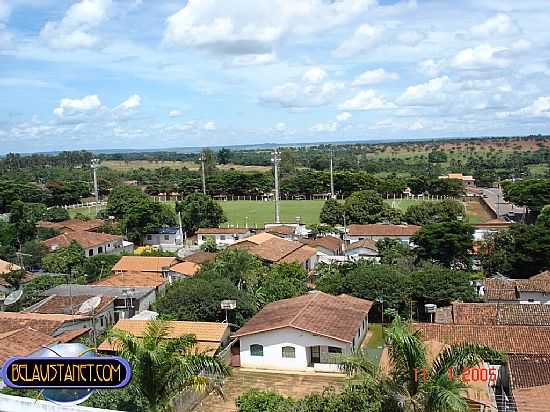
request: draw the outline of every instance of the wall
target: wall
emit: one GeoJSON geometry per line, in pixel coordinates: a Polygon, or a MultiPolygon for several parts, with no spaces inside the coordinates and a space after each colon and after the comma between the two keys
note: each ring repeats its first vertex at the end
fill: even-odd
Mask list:
{"type": "Polygon", "coordinates": [[[378,241],[387,238],[400,240],[401,242],[405,244],[409,244],[411,236],[373,236],[369,235],[355,236],[349,236],[348,234],[347,238],[351,244],[352,243],[362,240],[367,239],[378,241]]]}
{"type": "Polygon", "coordinates": [[[354,249],[345,251],[345,255],[348,256],[377,256],[378,254],[379,253],[371,249],[365,248],[356,248],[358,249],[354,249]]]}
{"type": "Polygon", "coordinates": [[[30,412],[65,412],[63,411],[71,412],[112,412],[112,410],[94,408],[79,406],[60,406],[50,402],[41,400],[36,400],[32,398],[20,397],[0,394],[0,412],[17,412],[21,411],[30,412]]]}
{"type": "Polygon", "coordinates": [[[248,232],[244,234],[236,234],[235,236],[232,234],[227,234],[197,235],[197,239],[199,247],[205,242],[207,238],[214,238],[216,245],[221,246],[228,246],[234,244],[238,240],[244,239],[251,236],[251,232],[248,232]]]}
{"type": "Polygon", "coordinates": [[[544,304],[550,304],[550,295],[542,293],[532,292],[520,292],[520,295],[519,302],[523,304],[535,303],[544,304]],[[532,299],[533,301],[531,302],[528,300],[532,299]]]}
{"type": "Polygon", "coordinates": [[[85,248],[85,256],[88,257],[95,256],[99,254],[107,254],[123,253],[122,240],[117,240],[119,241],[107,242],[101,245],[96,246],[92,248],[85,248]],[[100,246],[103,252],[99,253],[100,246]],[[90,252],[92,253],[90,256],[90,252]]]}
{"type": "MultiPolygon", "coordinates": [[[[308,352],[306,349],[311,346],[333,346],[342,348],[343,353],[349,353],[351,345],[347,343],[321,336],[317,336],[307,332],[298,330],[291,328],[283,328],[240,338],[240,353],[241,367],[246,368],[253,368],[283,370],[307,370],[308,366],[308,352]],[[264,346],[263,353],[263,357],[250,356],[250,345],[259,344],[264,346]],[[282,347],[291,346],[295,347],[296,358],[282,358],[282,347]]],[[[325,347],[325,351],[321,350],[321,360],[323,360],[324,352],[328,355],[325,347]]]]}

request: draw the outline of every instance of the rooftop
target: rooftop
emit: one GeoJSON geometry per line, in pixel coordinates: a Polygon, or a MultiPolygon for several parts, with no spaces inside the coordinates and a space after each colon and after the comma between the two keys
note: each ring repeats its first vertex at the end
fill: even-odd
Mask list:
{"type": "MultiPolygon", "coordinates": [[[[123,297],[126,290],[128,290],[128,287],[96,285],[63,284],[47,290],[42,294],[46,296],[57,295],[68,296],[72,294],[73,296],[84,295],[102,295],[116,297],[123,297]]],[[[133,298],[140,299],[155,291],[155,289],[150,287],[132,287],[133,298]]]]}
{"type": "Polygon", "coordinates": [[[90,248],[111,242],[122,241],[122,237],[120,236],[103,233],[90,232],[86,231],[76,231],[65,233],[46,240],[41,243],[51,249],[69,246],[72,241],[76,242],[83,248],[90,248]]]}
{"type": "Polygon", "coordinates": [[[170,267],[170,270],[179,274],[190,277],[194,275],[199,271],[201,266],[200,265],[193,262],[188,261],[184,261],[176,264],[170,267]]]}
{"type": "Polygon", "coordinates": [[[21,270],[21,267],[13,263],[5,261],[0,259],[0,274],[6,274],[15,271],[21,270]]]}
{"type": "Polygon", "coordinates": [[[289,236],[294,234],[296,230],[296,228],[292,226],[283,225],[279,225],[277,226],[273,226],[267,227],[265,228],[265,232],[273,234],[285,236],[289,236]]]}
{"type": "Polygon", "coordinates": [[[80,319],[88,319],[88,316],[76,315],[75,316],[62,314],[48,314],[21,312],[0,312],[0,331],[8,331],[25,328],[30,328],[48,335],[53,335],[65,322],[69,322],[80,319]]]}
{"type": "Polygon", "coordinates": [[[71,219],[60,222],[39,222],[37,226],[47,228],[52,228],[64,231],[91,231],[96,230],[103,225],[105,221],[98,219],[84,220],[74,219],[71,219]]]}
{"type": "MultiPolygon", "coordinates": [[[[77,314],[80,307],[85,301],[97,295],[88,295],[66,296],[51,295],[24,311],[30,313],[53,314],[64,314],[69,315],[73,313],[77,314]]],[[[107,309],[114,300],[114,297],[104,296],[100,296],[101,300],[100,305],[95,309],[95,313],[100,313],[107,309]]]]}
{"type": "Polygon", "coordinates": [[[492,278],[485,279],[483,283],[486,298],[490,300],[517,300],[520,292],[527,292],[550,293],[550,271],[545,271],[526,279],[492,278]]]}
{"type": "Polygon", "coordinates": [[[346,251],[350,251],[363,248],[372,250],[378,252],[378,248],[376,244],[376,241],[369,239],[364,239],[359,241],[351,243],[351,244],[346,246],[346,251]]]}
{"type": "Polygon", "coordinates": [[[544,355],[513,354],[508,356],[508,368],[510,376],[510,381],[512,393],[518,412],[542,411],[547,409],[550,402],[550,375],[548,372],[550,368],[550,356],[544,355]]]}
{"type": "Polygon", "coordinates": [[[263,260],[270,262],[302,262],[306,260],[310,257],[316,254],[316,250],[299,242],[274,237],[263,242],[248,249],[249,253],[263,260]]]}
{"type": "Polygon", "coordinates": [[[149,272],[129,271],[127,272],[123,272],[117,273],[107,278],[94,282],[93,285],[100,286],[123,287],[139,287],[156,288],[164,284],[168,281],[161,273],[155,272],[149,272]]]}
{"type": "Polygon", "coordinates": [[[245,336],[283,328],[293,328],[345,342],[351,343],[359,328],[369,312],[372,302],[343,295],[334,296],[320,292],[314,292],[298,297],[277,301],[267,305],[261,310],[241,328],[237,332],[235,336],[245,336]]]}
{"type": "Polygon", "coordinates": [[[225,234],[229,235],[240,234],[245,234],[250,232],[250,228],[232,228],[228,227],[230,228],[200,228],[197,230],[197,234],[201,235],[218,234],[225,234]]]}
{"type": "Polygon", "coordinates": [[[196,263],[197,264],[203,264],[208,263],[214,261],[216,257],[216,253],[200,251],[184,257],[183,259],[188,262],[196,263]]]}
{"type": "Polygon", "coordinates": [[[381,224],[371,224],[363,225],[353,224],[348,226],[348,235],[353,236],[413,236],[420,228],[420,226],[412,225],[403,225],[381,224]]]}
{"type": "Polygon", "coordinates": [[[130,271],[145,272],[157,272],[161,273],[165,267],[169,267],[176,262],[175,257],[159,257],[137,256],[123,256],[115,265],[112,269],[113,272],[126,272],[130,271]]]}
{"type": "Polygon", "coordinates": [[[0,334],[0,366],[9,358],[13,356],[28,356],[38,351],[42,348],[58,342],[58,339],[52,337],[47,334],[29,327],[24,327],[12,330],[0,334]]]}
{"type": "Polygon", "coordinates": [[[514,325],[537,326],[550,326],[550,305],[538,304],[532,304],[526,305],[514,303],[457,303],[450,306],[450,319],[444,319],[448,316],[441,316],[446,308],[438,308],[436,315],[436,323],[472,324],[473,325],[514,325]]]}
{"type": "Polygon", "coordinates": [[[304,239],[306,238],[299,239],[300,242],[315,248],[322,247],[331,251],[335,252],[341,249],[343,241],[337,237],[331,236],[323,236],[325,237],[320,237],[313,239],[304,239]]]}

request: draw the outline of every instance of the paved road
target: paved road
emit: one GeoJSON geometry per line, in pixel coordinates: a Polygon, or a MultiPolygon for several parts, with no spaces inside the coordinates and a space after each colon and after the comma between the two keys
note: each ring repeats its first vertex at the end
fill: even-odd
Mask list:
{"type": "Polygon", "coordinates": [[[496,213],[499,218],[504,216],[511,212],[515,214],[520,214],[525,213],[525,208],[516,206],[511,203],[505,201],[503,197],[502,189],[498,188],[482,188],[481,190],[485,201],[490,208],[496,213]]]}

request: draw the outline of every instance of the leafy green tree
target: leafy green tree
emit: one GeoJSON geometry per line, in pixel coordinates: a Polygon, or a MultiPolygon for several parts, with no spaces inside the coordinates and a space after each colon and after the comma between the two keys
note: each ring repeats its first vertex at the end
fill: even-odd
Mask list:
{"type": "Polygon", "coordinates": [[[200,249],[203,251],[207,252],[214,253],[218,251],[217,245],[215,239],[211,237],[208,237],[201,246],[200,249]]]}
{"type": "Polygon", "coordinates": [[[524,180],[513,182],[503,183],[504,199],[519,206],[524,206],[528,208],[529,221],[534,222],[536,218],[543,208],[550,203],[550,179],[536,179],[532,180],[524,180]]]}
{"type": "Polygon", "coordinates": [[[222,148],[218,151],[217,155],[218,163],[224,165],[230,163],[231,159],[231,151],[226,148],[222,148]]]}
{"type": "Polygon", "coordinates": [[[320,213],[320,222],[332,226],[337,226],[343,224],[345,210],[344,205],[335,199],[327,199],[324,203],[320,213]]]}
{"type": "Polygon", "coordinates": [[[550,231],[550,205],[546,205],[541,211],[537,219],[537,225],[543,226],[549,229],[550,231]]]}
{"type": "Polygon", "coordinates": [[[239,396],[235,403],[239,412],[290,412],[294,405],[293,400],[285,397],[277,393],[269,391],[261,391],[257,389],[250,389],[250,390],[239,396]]]}
{"type": "Polygon", "coordinates": [[[36,268],[41,266],[42,260],[47,254],[48,250],[46,246],[42,245],[39,241],[35,240],[31,240],[26,242],[22,247],[21,251],[22,255],[23,264],[25,268],[36,268]]]}
{"type": "Polygon", "coordinates": [[[121,226],[123,232],[127,233],[128,239],[134,242],[141,244],[146,233],[152,233],[164,226],[171,226],[175,224],[176,220],[175,215],[168,205],[155,202],[149,198],[145,198],[133,205],[128,211],[122,221],[121,226]]]}
{"type": "Polygon", "coordinates": [[[550,268],[550,230],[547,226],[541,225],[536,225],[514,224],[507,230],[498,232],[492,235],[482,243],[480,254],[481,256],[481,262],[484,272],[491,275],[500,274],[516,278],[523,278],[532,276],[550,268]]]}
{"type": "Polygon", "coordinates": [[[121,256],[119,255],[108,255],[102,254],[86,258],[82,264],[80,272],[84,274],[86,278],[86,283],[91,283],[104,277],[108,276],[112,273],[112,269],[116,263],[120,260],[121,256]]]}
{"type": "Polygon", "coordinates": [[[356,379],[368,382],[382,391],[382,411],[405,412],[467,412],[469,408],[466,396],[467,384],[454,377],[461,375],[466,368],[474,367],[485,361],[502,361],[504,356],[489,347],[472,344],[453,346],[441,351],[434,360],[430,361],[427,347],[422,340],[419,332],[412,332],[409,326],[396,317],[389,328],[385,330],[386,340],[389,345],[389,357],[391,361],[391,370],[388,375],[384,374],[373,364],[366,351],[362,350],[342,360],[342,370],[356,379]],[[453,373],[453,377],[449,376],[449,368],[453,373]]]}
{"type": "Polygon", "coordinates": [[[407,245],[397,239],[385,238],[376,242],[380,257],[380,264],[402,264],[408,266],[412,264],[414,257],[414,251],[407,245]]]}
{"type": "Polygon", "coordinates": [[[128,387],[116,390],[98,390],[87,400],[81,405],[84,406],[102,409],[107,409],[130,412],[141,412],[146,411],[147,407],[146,401],[135,387],[135,383],[130,383],[128,387]]]}
{"type": "Polygon", "coordinates": [[[281,175],[291,175],[295,173],[297,168],[296,157],[293,150],[289,149],[282,149],[281,152],[280,169],[281,175]]]}
{"type": "Polygon", "coordinates": [[[6,273],[4,273],[0,274],[0,280],[3,280],[9,287],[14,289],[18,289],[25,275],[25,270],[21,269],[22,270],[13,270],[6,273]]]}
{"type": "Polygon", "coordinates": [[[116,186],[111,192],[109,196],[106,211],[106,215],[113,216],[117,219],[123,219],[133,207],[144,201],[149,197],[142,192],[142,191],[135,187],[125,186],[116,186]]]}
{"type": "Polygon", "coordinates": [[[34,238],[36,231],[35,226],[38,219],[36,215],[36,210],[34,204],[30,204],[19,201],[16,201],[12,203],[10,210],[10,216],[9,221],[12,226],[15,233],[17,246],[20,247],[26,242],[34,238]]]}
{"type": "Polygon", "coordinates": [[[259,274],[264,268],[260,260],[245,251],[232,249],[225,249],[219,253],[214,261],[202,266],[198,276],[202,278],[210,278],[227,279],[240,289],[247,289],[249,286],[256,285],[259,274]]]}
{"type": "Polygon", "coordinates": [[[390,224],[402,224],[403,214],[400,209],[394,208],[384,203],[383,211],[382,212],[380,216],[380,221],[382,222],[386,222],[390,224]]]}
{"type": "Polygon", "coordinates": [[[473,238],[474,228],[459,221],[450,221],[452,222],[434,223],[423,226],[410,240],[416,245],[415,251],[419,259],[437,262],[448,267],[454,267],[469,268],[471,265],[471,255],[473,244],[473,238]]]}
{"type": "Polygon", "coordinates": [[[265,304],[302,295],[307,293],[307,274],[303,267],[296,263],[285,263],[283,264],[273,265],[260,279],[256,296],[260,295],[263,301],[259,303],[265,304]]]}
{"type": "Polygon", "coordinates": [[[85,258],[84,251],[80,245],[74,241],[72,241],[69,246],[60,248],[46,255],[42,260],[42,265],[45,271],[52,273],[71,274],[71,270],[78,270],[82,265],[85,258]]]}
{"type": "Polygon", "coordinates": [[[183,201],[176,204],[176,212],[181,213],[182,224],[186,232],[191,233],[197,232],[198,228],[219,227],[219,225],[227,221],[227,219],[221,206],[210,197],[201,193],[194,193],[187,196],[183,201]]]}
{"type": "Polygon", "coordinates": [[[428,186],[428,192],[432,195],[444,196],[457,197],[463,195],[465,191],[463,183],[461,180],[453,179],[442,179],[434,178],[429,181],[428,186]]]}
{"type": "Polygon", "coordinates": [[[444,151],[438,150],[434,150],[429,153],[428,157],[428,161],[432,163],[444,163],[448,160],[447,155],[444,151]]]}
{"type": "Polygon", "coordinates": [[[216,171],[216,156],[214,152],[210,149],[207,148],[202,150],[202,156],[204,157],[205,173],[208,175],[216,171]]]}
{"type": "Polygon", "coordinates": [[[68,211],[66,209],[59,207],[56,207],[48,209],[43,213],[42,218],[42,220],[53,222],[60,222],[66,220],[70,218],[68,211]]]}
{"type": "Polygon", "coordinates": [[[376,192],[372,190],[364,190],[366,191],[355,192],[345,200],[345,211],[348,224],[367,224],[379,222],[384,211],[384,202],[381,196],[376,192]]]}
{"type": "Polygon", "coordinates": [[[193,390],[199,392],[208,392],[214,388],[220,389],[214,380],[226,377],[230,374],[230,369],[222,359],[194,351],[196,340],[195,335],[185,335],[176,339],[167,339],[169,334],[169,325],[165,322],[158,320],[149,323],[143,337],[136,337],[124,331],[111,330],[110,339],[116,339],[120,346],[119,354],[132,365],[132,374],[133,386],[141,398],[146,401],[146,411],[153,412],[160,412],[173,410],[172,402],[183,390],[193,390]]]}
{"type": "Polygon", "coordinates": [[[459,202],[449,199],[437,202],[421,202],[412,205],[405,211],[404,218],[407,223],[421,226],[431,223],[440,223],[448,221],[459,220],[463,218],[466,214],[464,206],[459,202]]]}
{"type": "Polygon", "coordinates": [[[16,235],[14,225],[8,223],[0,220],[0,258],[7,260],[15,256],[16,246],[16,235]]]}

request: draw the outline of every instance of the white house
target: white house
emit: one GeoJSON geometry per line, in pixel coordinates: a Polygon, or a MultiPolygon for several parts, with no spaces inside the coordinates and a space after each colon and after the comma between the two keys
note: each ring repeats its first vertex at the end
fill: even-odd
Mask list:
{"type": "Polygon", "coordinates": [[[385,238],[396,239],[400,241],[404,244],[410,244],[410,239],[420,228],[420,226],[403,224],[402,225],[382,224],[371,224],[363,225],[353,224],[348,226],[347,231],[346,239],[351,245],[352,243],[364,240],[372,240],[377,241],[385,238]]]}
{"type": "Polygon", "coordinates": [[[134,244],[126,241],[120,236],[108,234],[84,231],[75,231],[62,234],[46,240],[42,242],[50,251],[54,251],[60,248],[69,246],[71,242],[76,241],[84,250],[85,256],[89,257],[101,254],[113,254],[132,253],[134,244]]]}
{"type": "Polygon", "coordinates": [[[146,234],[144,240],[144,244],[148,245],[155,246],[162,250],[175,251],[182,247],[184,239],[179,228],[175,227],[169,227],[165,228],[162,228],[153,233],[146,234]]]}
{"type": "Polygon", "coordinates": [[[379,253],[378,249],[376,245],[376,241],[368,239],[364,239],[350,244],[346,248],[344,252],[346,256],[351,257],[355,259],[363,259],[361,258],[375,259],[378,257],[379,253]]]}
{"type": "Polygon", "coordinates": [[[492,219],[492,220],[474,225],[475,230],[474,233],[474,241],[483,241],[491,235],[499,231],[508,229],[512,224],[511,222],[507,222],[503,220],[499,219],[492,219]]]}
{"type": "Polygon", "coordinates": [[[368,329],[368,314],[373,302],[344,295],[334,296],[316,291],[299,297],[277,301],[267,305],[234,334],[239,339],[240,367],[279,370],[331,372],[338,372],[337,360],[339,355],[348,354],[360,347],[368,329]]]}
{"type": "Polygon", "coordinates": [[[199,228],[197,232],[197,237],[198,245],[201,246],[210,238],[215,240],[217,246],[222,247],[231,245],[240,240],[245,239],[252,235],[250,229],[246,228],[199,228]]]}

